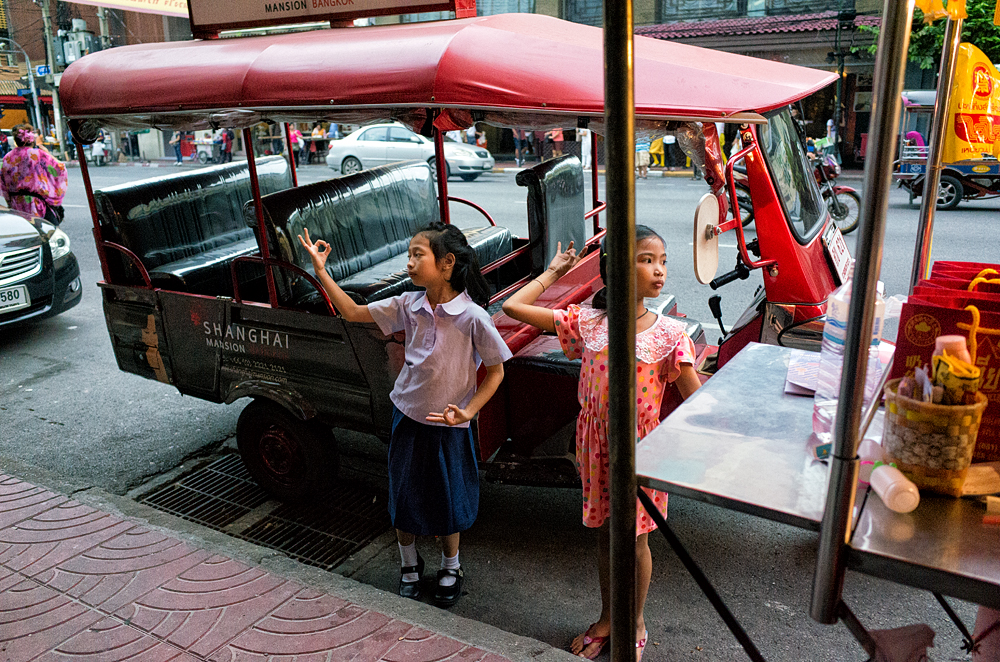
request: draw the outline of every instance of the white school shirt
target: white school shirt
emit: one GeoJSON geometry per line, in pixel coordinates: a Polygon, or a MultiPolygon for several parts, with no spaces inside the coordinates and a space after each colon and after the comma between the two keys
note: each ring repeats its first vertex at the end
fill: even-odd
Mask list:
{"type": "MultiPolygon", "coordinates": [[[[425,417],[432,412],[443,412],[449,403],[464,409],[469,404],[476,390],[476,374],[480,363],[490,366],[501,364],[513,356],[500,335],[488,313],[463,292],[453,299],[432,309],[423,291],[405,293],[396,297],[368,304],[368,310],[381,331],[387,335],[401,331],[405,332],[405,361],[389,398],[404,415],[421,424],[448,427],[443,423],[428,422],[425,417]]],[[[468,422],[454,427],[470,427],[468,422]]]]}

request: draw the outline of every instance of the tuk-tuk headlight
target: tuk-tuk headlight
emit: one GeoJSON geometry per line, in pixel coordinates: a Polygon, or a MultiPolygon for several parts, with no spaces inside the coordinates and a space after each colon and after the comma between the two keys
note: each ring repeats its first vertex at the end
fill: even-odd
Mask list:
{"type": "Polygon", "coordinates": [[[56,260],[70,253],[70,239],[66,233],[55,227],[49,237],[48,241],[52,255],[52,259],[56,260]]]}

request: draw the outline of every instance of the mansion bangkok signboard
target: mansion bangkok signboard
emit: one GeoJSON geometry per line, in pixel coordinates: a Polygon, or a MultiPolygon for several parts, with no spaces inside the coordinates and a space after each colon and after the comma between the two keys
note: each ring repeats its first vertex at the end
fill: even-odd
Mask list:
{"type": "Polygon", "coordinates": [[[189,16],[193,35],[197,38],[213,37],[221,31],[323,21],[337,22],[375,16],[444,11],[455,11],[457,18],[476,17],[475,0],[243,0],[234,3],[215,0],[188,0],[189,16]]]}

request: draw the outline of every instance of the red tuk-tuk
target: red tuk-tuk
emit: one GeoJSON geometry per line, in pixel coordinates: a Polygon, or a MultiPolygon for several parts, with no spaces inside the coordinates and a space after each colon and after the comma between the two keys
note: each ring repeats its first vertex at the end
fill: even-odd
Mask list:
{"type": "MultiPolygon", "coordinates": [[[[275,157],[225,165],[95,191],[81,162],[104,279],[100,285],[111,343],[121,370],[172,384],[182,393],[224,404],[251,397],[239,420],[237,437],[243,461],[260,484],[281,499],[301,497],[329,478],[333,428],[349,428],[387,438],[391,416],[388,395],[402,362],[402,344],[369,324],[348,323],[338,316],[294,238],[304,225],[335,248],[327,268],[359,303],[411,289],[405,273],[405,246],[412,231],[431,220],[449,221],[449,203],[470,204],[485,215],[484,227],[465,230],[493,289],[490,312],[513,353],[502,388],[482,412],[473,430],[486,477],[513,482],[555,484],[578,480],[571,462],[579,362],[565,359],[554,338],[502,315],[500,303],[545,268],[559,240],[593,248],[602,238],[596,167],[590,211],[585,210],[582,166],[574,156],[555,159],[518,174],[517,183],[527,189],[529,237],[514,238],[482,209],[448,194],[442,132],[479,123],[530,130],[577,127],[605,132],[602,30],[539,15],[513,14],[447,21],[121,47],[89,55],[68,67],[61,80],[61,99],[78,147],[93,140],[100,128],[181,130],[242,128],[247,146],[256,123],[331,121],[356,125],[395,120],[435,139],[438,155],[429,162],[401,162],[298,188],[294,162],[275,157]]],[[[833,74],[684,45],[636,37],[636,132],[687,135],[687,151],[704,167],[712,192],[701,204],[694,224],[700,278],[713,279],[712,248],[721,232],[736,231],[740,257],[734,271],[713,280],[716,287],[762,267],[765,287],[721,346],[719,364],[750,341],[788,343],[823,313],[826,296],[841,280],[843,240],[829,218],[786,106],[835,80],[833,74]],[[757,226],[758,239],[747,243],[737,217],[731,171],[736,162],[745,165],[757,226]],[[743,148],[722,166],[715,121],[739,123],[743,148]]],[[[538,300],[551,308],[586,301],[601,285],[594,251],[538,300]]]]}

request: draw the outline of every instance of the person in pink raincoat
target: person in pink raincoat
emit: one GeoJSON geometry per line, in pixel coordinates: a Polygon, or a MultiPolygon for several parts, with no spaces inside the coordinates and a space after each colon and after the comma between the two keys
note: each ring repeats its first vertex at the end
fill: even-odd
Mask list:
{"type": "Polygon", "coordinates": [[[16,147],[4,157],[0,169],[0,182],[5,200],[11,209],[42,217],[56,224],[61,222],[62,202],[67,190],[68,180],[65,166],[40,145],[40,135],[30,124],[24,123],[14,127],[12,132],[16,147]]]}

